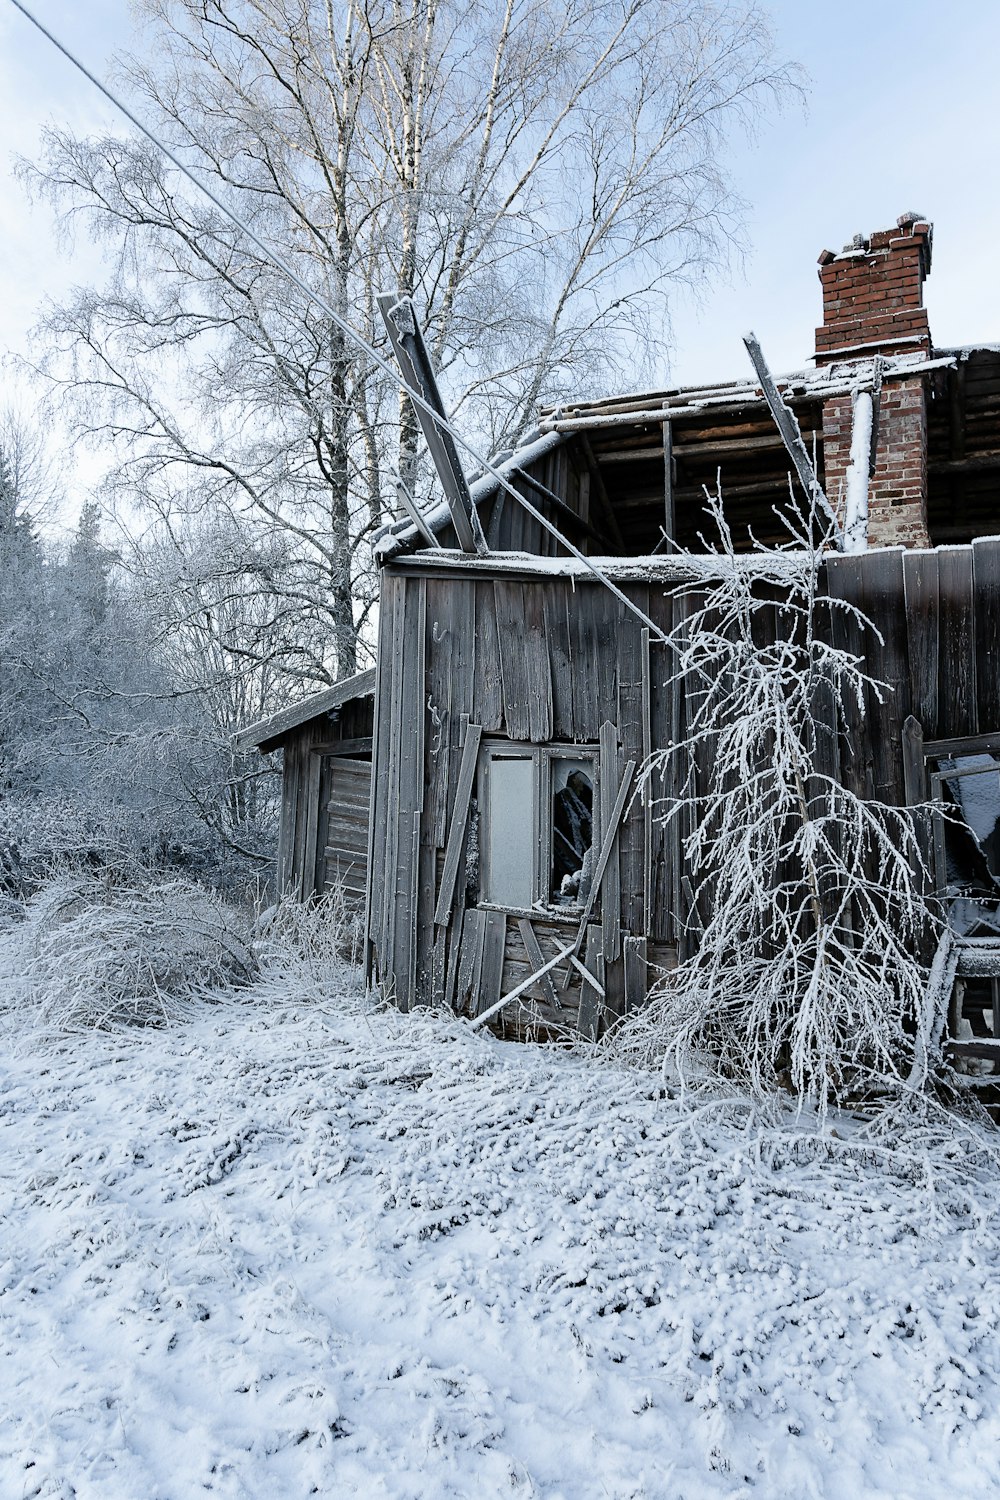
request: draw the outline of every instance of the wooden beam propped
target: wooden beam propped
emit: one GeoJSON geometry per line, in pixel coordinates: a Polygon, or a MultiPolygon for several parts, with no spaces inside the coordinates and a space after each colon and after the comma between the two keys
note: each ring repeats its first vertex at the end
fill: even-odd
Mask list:
{"type": "Polygon", "coordinates": [[[460,547],[464,552],[485,554],[488,549],[454,440],[446,425],[447,420],[430,357],[419,326],[411,299],[397,294],[382,294],[377,300],[405,385],[417,393],[434,413],[413,402],[413,408],[442,486],[460,547]]]}
{"type": "Polygon", "coordinates": [[[797,418],[791,408],[782,398],[767,363],[758,340],[753,332],[748,332],[742,339],[756,371],[762,392],[790,456],[800,482],[808,498],[824,515],[831,526],[838,550],[843,550],[844,540],[841,526],[819,482],[805,446],[797,418]]]}

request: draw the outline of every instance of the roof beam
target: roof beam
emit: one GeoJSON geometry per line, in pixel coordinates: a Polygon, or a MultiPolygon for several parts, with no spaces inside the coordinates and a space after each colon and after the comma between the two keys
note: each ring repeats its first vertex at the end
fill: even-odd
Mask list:
{"type": "Polygon", "coordinates": [[[486,554],[488,548],[448,423],[432,364],[410,298],[397,293],[378,295],[377,302],[405,385],[418,393],[432,410],[434,416],[421,405],[411,402],[443,489],[459,545],[464,552],[486,554]]]}

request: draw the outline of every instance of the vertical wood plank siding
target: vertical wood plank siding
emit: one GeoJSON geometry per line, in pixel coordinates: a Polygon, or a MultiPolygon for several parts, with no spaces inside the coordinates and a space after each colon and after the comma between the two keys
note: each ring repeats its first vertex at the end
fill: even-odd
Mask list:
{"type": "MultiPolygon", "coordinates": [[[[671,686],[672,653],[661,644],[644,645],[640,623],[607,591],[582,579],[492,577],[487,568],[439,578],[429,571],[386,566],[382,579],[380,696],[375,777],[370,936],[381,981],[403,1006],[445,1000],[475,1012],[484,975],[494,998],[519,984],[574,935],[573,919],[551,910],[532,916],[526,948],[523,921],[466,907],[465,867],[477,826],[475,786],[449,920],[435,935],[434,899],[455,811],[456,784],[468,725],[481,725],[484,738],[600,747],[603,773],[599,801],[606,818],[608,769],[645,757],[683,736],[690,711],[682,688],[671,686]]],[[[841,737],[823,745],[824,763],[864,795],[905,803],[902,725],[912,713],[927,740],[1000,730],[1000,542],[926,552],[887,551],[829,559],[822,582],[826,592],[855,606],[873,622],[882,640],[845,610],[821,610],[820,627],[839,645],[862,656],[886,690],[870,689],[861,707],[847,703],[841,737]]],[[[648,816],[639,796],[630,799],[621,823],[617,882],[609,880],[590,948],[595,960],[600,952],[603,1020],[636,999],[645,967],[672,963],[698,915],[686,911],[680,822],[665,831],[657,808],[648,816]]],[[[576,977],[556,997],[552,986],[539,983],[500,1016],[510,1034],[544,1035],[578,1027],[582,988],[576,977]]],[[[628,583],[624,590],[665,629],[696,606],[690,595],[671,597],[665,585],[628,583]]],[[[563,453],[550,455],[549,483],[583,506],[587,490],[563,453]]],[[[508,544],[529,541],[517,506],[501,518],[508,544]]],[[[765,611],[760,629],[770,635],[783,628],[781,608],[765,611]]],[[[283,872],[306,836],[296,821],[294,838],[281,853],[283,872]]],[[[679,787],[654,776],[649,795],[659,800],[676,794],[679,787]]],[[[289,785],[307,769],[291,759],[289,785]]],[[[593,989],[583,1003],[589,1029],[593,989]]]]}

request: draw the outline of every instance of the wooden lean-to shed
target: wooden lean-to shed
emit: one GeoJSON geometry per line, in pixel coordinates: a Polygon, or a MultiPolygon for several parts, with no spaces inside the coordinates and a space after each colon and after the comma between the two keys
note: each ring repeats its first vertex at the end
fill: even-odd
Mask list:
{"type": "Polygon", "coordinates": [[[349,907],[363,911],[367,885],[369,816],[375,673],[374,668],[346,679],[241,731],[235,738],[235,748],[282,754],[282,785],[276,881],[278,891],[307,900],[336,886],[344,892],[349,907]]]}

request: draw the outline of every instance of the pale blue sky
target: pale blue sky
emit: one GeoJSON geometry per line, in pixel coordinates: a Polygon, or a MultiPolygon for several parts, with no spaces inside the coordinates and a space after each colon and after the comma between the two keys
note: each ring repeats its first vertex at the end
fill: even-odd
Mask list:
{"type": "MultiPolygon", "coordinates": [[[[815,260],[823,247],[838,249],[852,234],[884,227],[904,211],[918,210],[935,223],[934,265],[926,296],[933,335],[938,344],[1000,341],[998,162],[1000,147],[997,71],[1000,63],[1000,2],[988,0],[776,0],[769,6],[782,52],[806,67],[810,101],[766,125],[756,143],[738,143],[731,154],[736,186],[748,203],[749,250],[744,267],[696,301],[681,296],[672,311],[676,353],[666,378],[683,384],[746,373],[740,334],[753,326],[774,369],[800,368],[811,354],[820,301],[815,260]]],[[[98,254],[86,243],[61,256],[55,243],[51,218],[44,209],[30,209],[8,169],[11,153],[32,154],[46,119],[84,131],[114,119],[99,97],[8,3],[0,4],[0,348],[28,350],[30,326],[40,300],[100,274],[98,254]]],[[[101,74],[113,50],[130,39],[127,0],[34,0],[39,15],[101,74]]]]}

